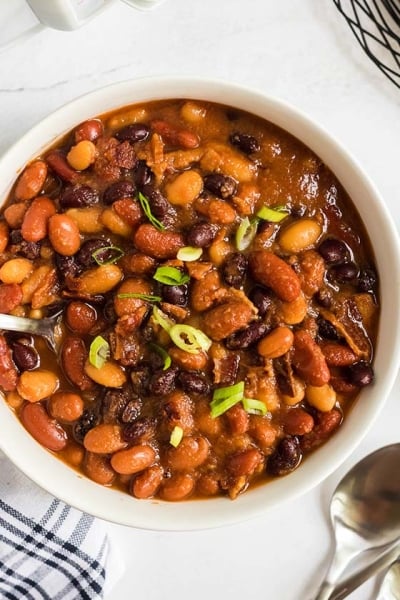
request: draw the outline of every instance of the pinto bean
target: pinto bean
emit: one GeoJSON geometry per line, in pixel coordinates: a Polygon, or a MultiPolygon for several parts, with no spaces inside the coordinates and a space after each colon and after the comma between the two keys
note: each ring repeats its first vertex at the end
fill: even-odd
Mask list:
{"type": "Polygon", "coordinates": [[[23,239],[29,242],[37,242],[45,238],[47,234],[47,228],[48,222],[51,216],[55,215],[56,209],[54,202],[49,198],[45,196],[42,196],[35,199],[25,213],[21,228],[23,239]]]}
{"type": "Polygon", "coordinates": [[[16,389],[17,382],[18,378],[18,374],[12,359],[12,354],[11,350],[8,346],[5,337],[2,335],[0,335],[0,385],[4,391],[12,391],[16,389]]]}
{"type": "Polygon", "coordinates": [[[67,392],[57,392],[51,396],[48,404],[48,408],[51,416],[60,421],[67,423],[75,421],[82,416],[84,408],[84,403],[82,399],[78,394],[67,392]]]}
{"type": "Polygon", "coordinates": [[[321,225],[316,220],[308,218],[303,218],[293,222],[282,230],[279,235],[279,243],[282,249],[286,252],[295,254],[313,246],[316,243],[322,232],[321,225]]]}
{"type": "Polygon", "coordinates": [[[227,302],[209,310],[203,317],[203,328],[205,333],[215,341],[219,341],[231,335],[237,331],[247,326],[253,317],[253,313],[251,308],[247,303],[238,301],[227,302]]]}
{"type": "Polygon", "coordinates": [[[206,310],[211,307],[213,303],[219,299],[221,299],[225,292],[221,282],[219,274],[217,270],[211,270],[203,277],[195,281],[192,286],[191,297],[191,302],[194,309],[195,310],[200,312],[206,310]]]}
{"type": "Polygon", "coordinates": [[[8,284],[19,284],[32,272],[33,268],[32,262],[25,258],[14,258],[4,263],[0,269],[0,279],[3,283],[8,284]]]}
{"type": "Polygon", "coordinates": [[[126,377],[125,373],[118,363],[112,361],[108,361],[98,368],[95,367],[87,361],[84,368],[87,375],[94,381],[100,385],[112,388],[118,388],[123,386],[126,381],[126,377]]]}
{"type": "Polygon", "coordinates": [[[77,292],[81,294],[93,296],[97,294],[103,294],[112,290],[121,280],[123,276],[122,270],[117,265],[111,264],[103,265],[85,272],[83,275],[69,282],[69,288],[73,291],[77,292]]]}
{"type": "Polygon", "coordinates": [[[122,438],[122,431],[121,426],[109,424],[100,424],[89,430],[86,434],[83,441],[84,447],[90,452],[98,454],[111,454],[125,448],[127,444],[122,438]]]}
{"type": "Polygon", "coordinates": [[[0,313],[8,314],[9,313],[18,306],[19,306],[23,298],[23,294],[21,286],[17,284],[4,284],[0,286],[0,313]]]}
{"type": "Polygon", "coordinates": [[[129,198],[123,198],[118,200],[113,203],[112,207],[115,212],[125,223],[131,227],[133,227],[141,221],[142,217],[142,213],[140,208],[137,202],[135,202],[129,198]]]}
{"type": "Polygon", "coordinates": [[[157,464],[146,469],[140,474],[135,477],[132,484],[132,494],[137,498],[142,499],[154,497],[163,479],[163,469],[157,464]]]}
{"type": "Polygon", "coordinates": [[[177,471],[187,471],[195,469],[204,463],[208,456],[210,448],[208,441],[202,436],[188,436],[183,438],[180,444],[176,448],[172,447],[168,448],[166,455],[166,460],[169,467],[177,471]]]}
{"type": "Polygon", "coordinates": [[[61,362],[65,373],[69,380],[82,391],[86,391],[91,389],[94,387],[94,383],[90,377],[86,374],[84,369],[88,353],[86,349],[84,341],[80,338],[76,337],[67,337],[63,345],[61,352],[61,362]]]}
{"type": "Polygon", "coordinates": [[[48,233],[51,244],[55,251],[63,256],[72,256],[80,249],[80,234],[79,229],[74,220],[67,215],[63,214],[57,214],[50,217],[48,224],[48,233]]]}
{"type": "Polygon", "coordinates": [[[136,445],[125,450],[121,450],[112,455],[111,464],[114,470],[119,474],[128,475],[140,472],[147,468],[154,462],[156,455],[154,449],[148,445],[136,445]]]}
{"type": "Polygon", "coordinates": [[[67,433],[57,422],[48,415],[42,404],[33,404],[27,403],[22,409],[20,414],[21,420],[24,426],[34,439],[42,445],[52,451],[57,452],[65,448],[67,441],[67,433]]]}
{"type": "Polygon", "coordinates": [[[115,472],[110,465],[109,457],[87,451],[85,456],[84,469],[88,477],[97,483],[104,485],[111,485],[116,476],[115,472]]]}
{"type": "Polygon", "coordinates": [[[196,354],[191,354],[177,347],[173,347],[168,350],[172,360],[180,367],[185,370],[190,371],[201,371],[205,369],[208,361],[207,355],[205,352],[201,351],[196,354]]]}
{"type": "Polygon", "coordinates": [[[123,217],[120,216],[113,208],[107,208],[102,212],[101,217],[101,222],[103,223],[104,227],[114,234],[122,237],[129,238],[132,234],[132,229],[131,225],[126,222],[123,217]]]}
{"type": "Polygon", "coordinates": [[[4,252],[8,244],[9,240],[9,233],[8,226],[6,221],[0,221],[0,254],[4,252]]]}
{"type": "Polygon", "coordinates": [[[123,281],[114,300],[114,308],[117,315],[119,317],[132,314],[138,309],[147,305],[144,301],[139,298],[130,298],[118,297],[127,294],[140,294],[151,295],[151,285],[143,279],[139,278],[130,278],[123,281]]]}
{"type": "Polygon", "coordinates": [[[17,200],[30,200],[39,194],[43,186],[47,176],[47,163],[41,160],[36,160],[25,168],[17,183],[15,190],[15,196],[17,200]]]}
{"type": "MultiPolygon", "coordinates": [[[[4,214],[5,219],[7,223],[11,229],[16,230],[20,228],[22,224],[25,214],[29,206],[29,202],[18,202],[12,204],[5,209],[4,214]]],[[[15,235],[15,233],[12,234],[15,235]]]]}
{"type": "Polygon", "coordinates": [[[145,223],[139,226],[134,235],[134,243],[137,249],[141,252],[149,255],[154,258],[163,259],[174,258],[176,255],[178,250],[185,245],[185,244],[182,234],[166,231],[160,231],[150,224],[145,223]]]}
{"type": "Polygon", "coordinates": [[[303,435],[310,432],[314,426],[314,420],[311,414],[307,412],[301,408],[293,408],[287,412],[284,418],[283,424],[285,432],[290,435],[303,435]]]}
{"type": "Polygon", "coordinates": [[[17,390],[21,397],[30,402],[34,403],[49,397],[56,391],[59,385],[59,380],[56,374],[50,371],[43,369],[37,369],[34,371],[24,371],[21,375],[17,385],[17,390]]]}
{"type": "Polygon", "coordinates": [[[188,497],[193,491],[195,484],[193,477],[189,474],[185,473],[177,473],[165,481],[160,491],[161,498],[167,501],[178,501],[188,497]]]}
{"type": "Polygon", "coordinates": [[[282,326],[278,326],[258,343],[257,350],[259,354],[265,358],[271,359],[280,357],[287,353],[292,346],[294,338],[292,331],[288,327],[282,326]]]}
{"type": "Polygon", "coordinates": [[[305,397],[309,404],[321,412],[327,412],[331,411],[334,407],[336,403],[336,393],[332,386],[328,384],[323,384],[325,385],[319,386],[307,385],[305,391],[305,397]]]}
{"type": "Polygon", "coordinates": [[[79,301],[73,301],[68,304],[65,315],[66,323],[69,328],[75,333],[83,335],[89,333],[94,326],[97,320],[97,313],[94,307],[86,303],[79,301]]]}
{"type": "Polygon", "coordinates": [[[250,448],[236,453],[227,458],[226,467],[230,474],[236,477],[252,475],[257,468],[261,465],[263,458],[259,450],[254,448],[250,448]]]}
{"type": "Polygon", "coordinates": [[[291,267],[282,259],[267,250],[259,250],[250,254],[249,261],[249,266],[255,280],[264,285],[271,288],[280,299],[286,302],[293,302],[300,294],[301,290],[300,281],[298,277],[291,267]]]}
{"type": "Polygon", "coordinates": [[[80,140],[76,145],[72,146],[67,155],[67,161],[74,169],[78,171],[82,171],[88,168],[94,161],[96,157],[96,146],[89,140],[80,140]]]}
{"type": "Polygon", "coordinates": [[[329,382],[330,376],[329,369],[321,349],[308,332],[304,330],[295,331],[294,338],[294,343],[293,364],[296,370],[306,383],[315,386],[321,386],[329,382]]]}
{"type": "Polygon", "coordinates": [[[167,198],[172,205],[185,205],[190,204],[201,194],[203,187],[203,181],[201,176],[197,171],[189,170],[190,171],[185,171],[180,174],[171,182],[167,184],[166,189],[167,198]]]}

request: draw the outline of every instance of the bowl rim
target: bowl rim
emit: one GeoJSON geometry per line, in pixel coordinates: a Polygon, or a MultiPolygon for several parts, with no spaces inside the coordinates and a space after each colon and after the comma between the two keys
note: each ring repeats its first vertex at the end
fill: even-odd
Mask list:
{"type": "Polygon", "coordinates": [[[220,79],[168,75],[159,77],[147,77],[114,83],[75,98],[37,123],[9,148],[0,159],[0,194],[6,198],[12,184],[25,164],[82,121],[128,105],[159,99],[180,98],[202,100],[230,105],[260,116],[287,131],[311,148],[338,178],[356,205],[366,228],[371,237],[381,281],[381,317],[375,362],[378,376],[376,383],[363,391],[362,409],[358,400],[335,436],[305,461],[301,468],[287,476],[253,488],[233,502],[221,497],[201,500],[186,500],[180,503],[170,503],[157,500],[138,500],[125,493],[107,489],[93,482],[58,460],[29,436],[5,402],[0,402],[0,419],[1,425],[0,447],[16,466],[43,489],[78,509],[111,522],[143,529],[174,531],[198,530],[228,525],[257,517],[284,501],[293,500],[318,485],[347,459],[369,431],[381,411],[394,383],[400,361],[400,315],[396,312],[400,302],[400,247],[397,232],[388,210],[377,189],[351,153],[332,135],[313,119],[286,101],[270,96],[259,90],[220,79]],[[354,199],[368,198],[366,208],[354,199]],[[390,285],[392,295],[382,293],[390,285]]]}

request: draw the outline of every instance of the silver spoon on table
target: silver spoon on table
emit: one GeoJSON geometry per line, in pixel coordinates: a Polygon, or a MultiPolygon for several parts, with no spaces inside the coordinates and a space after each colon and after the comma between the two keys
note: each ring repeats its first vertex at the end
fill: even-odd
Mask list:
{"type": "Polygon", "coordinates": [[[377,600],[400,600],[400,562],[396,560],[390,567],[386,573],[382,582],[378,593],[377,600]]]}
{"type": "MultiPolygon", "coordinates": [[[[368,550],[378,550],[383,553],[390,550],[400,542],[400,444],[394,444],[380,449],[361,460],[345,476],[338,485],[332,497],[331,506],[331,519],[335,536],[335,547],[326,576],[315,596],[315,600],[329,600],[335,597],[335,592],[340,586],[338,582],[341,575],[353,560],[368,550]]],[[[358,586],[365,580],[359,577],[358,586]]]]}
{"type": "Polygon", "coordinates": [[[57,336],[62,315],[62,309],[50,317],[39,319],[34,319],[22,317],[18,317],[11,315],[0,313],[0,330],[16,332],[27,333],[40,336],[44,338],[53,352],[57,352],[57,336]]]}

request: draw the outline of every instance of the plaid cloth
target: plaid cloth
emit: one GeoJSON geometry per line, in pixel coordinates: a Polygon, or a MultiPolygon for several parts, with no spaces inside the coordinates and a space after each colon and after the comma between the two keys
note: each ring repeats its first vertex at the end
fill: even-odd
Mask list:
{"type": "Polygon", "coordinates": [[[0,600],[89,600],[102,598],[121,573],[121,564],[113,558],[108,537],[102,522],[67,505],[43,491],[18,471],[4,455],[0,453],[0,600]]]}

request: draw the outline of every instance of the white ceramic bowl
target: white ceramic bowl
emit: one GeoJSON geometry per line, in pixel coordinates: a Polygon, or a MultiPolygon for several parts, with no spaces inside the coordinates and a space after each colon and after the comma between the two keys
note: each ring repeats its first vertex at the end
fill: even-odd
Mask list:
{"type": "Polygon", "coordinates": [[[171,98],[191,98],[224,103],[253,113],[270,121],[288,131],[312,149],[335,174],[356,205],[366,227],[373,246],[380,278],[381,294],[381,318],[374,365],[377,382],[364,390],[340,429],[329,442],[309,457],[300,468],[288,476],[248,491],[233,502],[223,497],[201,501],[189,500],[178,503],[138,500],[125,493],[102,487],[79,474],[52,455],[31,438],[5,403],[0,401],[0,447],[23,472],[42,487],[71,505],[107,520],[134,527],[161,530],[189,530],[215,527],[245,520],[263,513],[271,507],[305,492],[322,481],[348,457],[368,431],[384,404],[396,376],[399,360],[400,312],[400,254],[396,232],[384,204],[377,191],[355,160],[329,134],[307,117],[287,104],[246,88],[220,81],[169,77],[143,79],[115,84],[81,97],[53,113],[32,129],[9,150],[0,161],[0,198],[5,198],[17,174],[26,163],[76,125],[88,118],[132,103],[171,98]]]}

